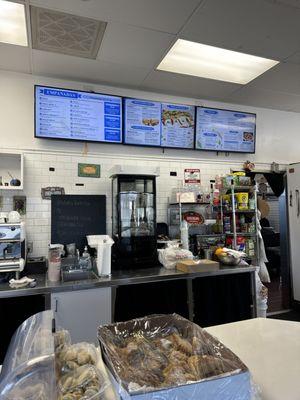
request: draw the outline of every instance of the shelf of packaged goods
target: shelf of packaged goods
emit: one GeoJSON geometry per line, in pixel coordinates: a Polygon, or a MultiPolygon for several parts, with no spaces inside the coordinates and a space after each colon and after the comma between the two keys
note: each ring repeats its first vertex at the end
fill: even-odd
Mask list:
{"type": "Polygon", "coordinates": [[[221,237],[226,235],[223,233],[213,233],[211,234],[195,234],[195,236],[211,237],[221,237]]]}
{"type": "MultiPolygon", "coordinates": [[[[250,209],[246,210],[235,210],[235,213],[241,214],[250,213],[248,214],[255,213],[256,213],[256,210],[254,209],[250,209]]],[[[232,214],[233,211],[231,210],[223,210],[223,214],[232,214]]]]}
{"type": "MultiPolygon", "coordinates": [[[[181,201],[181,206],[185,206],[185,205],[189,206],[194,205],[192,206],[199,205],[197,206],[206,205],[211,205],[211,203],[209,202],[199,202],[201,203],[193,202],[182,202],[181,201]]],[[[168,205],[173,206],[178,206],[180,203],[171,203],[168,205]]]]}
{"type": "MultiPolygon", "coordinates": [[[[257,234],[253,232],[254,233],[244,232],[246,233],[242,232],[237,232],[236,235],[239,236],[252,237],[256,237],[257,235],[257,234]]],[[[231,232],[227,232],[229,233],[225,233],[225,235],[232,236],[235,234],[231,232]]]]}
{"type": "Polygon", "coordinates": [[[228,187],[222,188],[220,190],[221,195],[227,194],[231,192],[233,188],[234,192],[239,191],[237,192],[246,191],[251,191],[255,189],[255,186],[236,186],[234,185],[232,189],[232,187],[228,187]]]}

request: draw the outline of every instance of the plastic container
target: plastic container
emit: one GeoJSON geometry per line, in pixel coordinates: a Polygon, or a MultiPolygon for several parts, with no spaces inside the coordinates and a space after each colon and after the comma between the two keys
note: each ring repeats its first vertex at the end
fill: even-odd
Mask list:
{"type": "Polygon", "coordinates": [[[249,206],[248,207],[249,198],[249,194],[245,192],[240,192],[242,193],[236,193],[236,197],[238,205],[238,209],[241,210],[248,210],[249,206]]]}
{"type": "Polygon", "coordinates": [[[262,299],[264,300],[259,300],[257,303],[257,317],[260,318],[266,318],[267,314],[268,305],[267,303],[268,299],[262,299]]]}
{"type": "Polygon", "coordinates": [[[189,239],[188,228],[188,224],[186,220],[182,221],[180,231],[181,240],[182,244],[182,248],[186,250],[189,250],[189,239]]]}
{"type": "Polygon", "coordinates": [[[48,256],[48,277],[49,281],[56,282],[60,281],[61,265],[61,256],[63,252],[63,245],[57,244],[51,244],[49,245],[48,256]]]}
{"type": "Polygon", "coordinates": [[[106,276],[111,274],[111,248],[114,243],[113,239],[108,235],[88,235],[87,237],[88,245],[93,248],[97,249],[97,271],[99,276],[103,275],[106,276]]]}

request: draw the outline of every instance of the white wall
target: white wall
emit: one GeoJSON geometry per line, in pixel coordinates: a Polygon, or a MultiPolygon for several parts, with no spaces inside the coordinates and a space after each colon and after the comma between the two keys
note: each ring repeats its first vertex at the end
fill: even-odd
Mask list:
{"type": "MultiPolygon", "coordinates": [[[[36,152],[25,152],[24,157],[25,172],[24,179],[24,190],[8,191],[0,190],[0,196],[3,196],[3,207],[0,211],[11,211],[13,206],[13,195],[25,195],[27,200],[27,212],[25,217],[28,240],[34,242],[34,249],[33,256],[46,255],[47,247],[50,242],[51,220],[51,201],[41,199],[41,187],[58,186],[64,187],[66,194],[103,194],[107,196],[107,232],[111,233],[111,208],[112,203],[111,186],[111,181],[109,177],[109,169],[116,164],[135,166],[140,170],[143,166],[160,168],[160,175],[157,179],[157,222],[167,222],[167,208],[172,195],[172,190],[183,183],[184,168],[201,168],[201,182],[204,190],[209,190],[210,184],[210,179],[214,179],[215,175],[229,173],[231,167],[237,169],[241,167],[241,163],[216,163],[211,161],[163,160],[155,160],[144,157],[137,157],[133,159],[126,156],[96,155],[84,156],[80,153],[62,154],[55,152],[36,152]],[[101,164],[101,178],[78,178],[77,168],[79,162],[96,163],[101,164]],[[170,171],[177,171],[177,176],[170,176],[170,171]],[[85,186],[76,186],[76,183],[83,183],[85,186]],[[55,171],[48,171],[51,166],[55,171]]],[[[258,168],[265,167],[261,164],[257,164],[258,168]]]]}
{"type": "Polygon", "coordinates": [[[47,246],[50,241],[50,200],[41,200],[41,188],[48,186],[63,186],[67,194],[107,194],[107,223],[108,233],[111,229],[111,188],[108,170],[115,164],[142,166],[160,166],[161,174],[157,181],[157,222],[167,221],[167,206],[173,188],[182,182],[184,168],[200,168],[203,188],[209,187],[209,180],[214,178],[216,174],[227,174],[231,168],[241,168],[244,160],[248,158],[254,161],[258,169],[268,167],[272,160],[282,164],[299,161],[298,155],[300,148],[297,129],[300,125],[300,114],[234,105],[223,104],[131,90],[69,82],[20,74],[0,72],[0,151],[17,149],[25,151],[24,174],[24,191],[0,191],[0,196],[3,196],[3,211],[11,211],[14,195],[25,195],[27,199],[27,209],[26,220],[28,240],[35,242],[33,255],[46,255],[47,246]],[[173,150],[166,150],[164,154],[161,149],[130,147],[132,146],[93,144],[88,144],[88,154],[83,153],[83,143],[34,139],[33,94],[33,83],[97,91],[160,100],[183,102],[189,104],[215,106],[253,112],[257,112],[257,151],[255,155],[231,155],[227,157],[209,152],[173,150]],[[88,162],[101,164],[101,179],[77,178],[77,162],[88,162]],[[170,171],[177,171],[177,177],[170,177],[170,171]],[[76,183],[84,183],[84,187],[76,186],[76,183]],[[55,172],[49,171],[49,167],[55,167],[55,172]]]}
{"type": "Polygon", "coordinates": [[[238,161],[247,158],[257,162],[269,162],[287,163],[299,161],[300,142],[299,138],[300,114],[296,113],[272,110],[200,100],[189,98],[183,98],[155,93],[143,92],[134,90],[64,81],[42,77],[7,72],[1,71],[0,76],[0,149],[14,148],[36,150],[50,150],[68,152],[80,152],[83,147],[81,143],[75,143],[60,141],[52,141],[41,139],[34,139],[34,100],[33,84],[39,84],[98,91],[100,92],[145,98],[149,99],[179,102],[196,105],[205,105],[253,112],[257,113],[257,142],[255,155],[230,154],[228,159],[223,153],[217,157],[215,153],[201,151],[167,150],[163,154],[161,149],[145,148],[140,148],[129,146],[101,144],[88,144],[90,154],[124,154],[141,156],[158,157],[163,160],[168,158],[181,159],[211,160],[222,159],[238,161]]]}

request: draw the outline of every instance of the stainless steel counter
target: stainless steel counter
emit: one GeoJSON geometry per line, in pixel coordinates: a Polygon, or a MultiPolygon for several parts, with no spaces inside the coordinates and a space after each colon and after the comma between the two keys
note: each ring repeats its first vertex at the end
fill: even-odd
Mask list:
{"type": "Polygon", "coordinates": [[[253,286],[255,289],[255,278],[254,273],[256,269],[254,266],[245,266],[234,267],[227,266],[215,268],[211,267],[203,268],[202,272],[186,273],[175,270],[168,270],[161,267],[157,267],[140,270],[121,271],[115,272],[109,277],[86,280],[53,283],[47,280],[45,275],[33,275],[29,276],[36,279],[37,284],[35,288],[31,288],[11,289],[7,283],[0,283],[0,298],[4,298],[42,294],[49,294],[57,292],[64,292],[78,290],[85,290],[93,288],[111,287],[115,287],[123,285],[128,285],[171,280],[186,279],[190,280],[203,277],[234,274],[245,273],[251,273],[253,286]]]}

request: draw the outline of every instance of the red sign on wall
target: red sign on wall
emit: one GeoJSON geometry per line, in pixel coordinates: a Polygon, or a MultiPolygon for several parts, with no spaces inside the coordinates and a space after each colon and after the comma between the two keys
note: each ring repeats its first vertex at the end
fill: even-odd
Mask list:
{"type": "Polygon", "coordinates": [[[200,169],[185,169],[184,172],[184,182],[187,184],[199,184],[201,183],[200,174],[200,169]]]}
{"type": "Polygon", "coordinates": [[[188,211],[190,212],[185,212],[183,215],[184,220],[188,222],[190,224],[196,225],[200,225],[204,223],[204,219],[203,215],[192,211],[188,211]]]}

